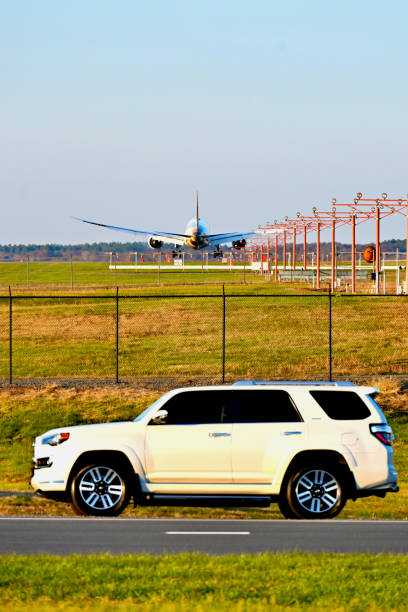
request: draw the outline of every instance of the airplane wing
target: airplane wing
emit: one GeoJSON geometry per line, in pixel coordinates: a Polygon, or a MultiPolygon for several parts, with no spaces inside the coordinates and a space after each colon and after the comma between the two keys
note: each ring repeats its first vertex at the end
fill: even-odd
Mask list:
{"type": "Polygon", "coordinates": [[[190,237],[182,234],[176,234],[164,232],[137,230],[131,228],[127,228],[105,224],[84,219],[76,217],[71,217],[74,219],[86,223],[109,229],[130,233],[147,236],[152,236],[153,238],[169,244],[184,244],[184,238],[190,237]]]}
{"type": "Polygon", "coordinates": [[[231,233],[221,234],[207,235],[206,237],[208,240],[210,246],[220,244],[228,243],[237,240],[241,240],[255,235],[254,232],[247,232],[245,233],[231,233]]]}

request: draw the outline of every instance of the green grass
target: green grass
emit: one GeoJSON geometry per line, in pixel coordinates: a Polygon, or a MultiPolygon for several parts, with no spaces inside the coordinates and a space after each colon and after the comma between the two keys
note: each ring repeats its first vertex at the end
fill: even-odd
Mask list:
{"type": "Polygon", "coordinates": [[[408,571],[408,557],[386,555],[300,554],[267,554],[217,557],[198,554],[164,555],[156,557],[148,555],[101,555],[57,557],[45,555],[35,556],[7,556],[0,558],[0,601],[4,610],[53,610],[57,609],[82,610],[134,610],[171,612],[201,610],[237,611],[292,610],[334,610],[351,612],[408,610],[408,582],[402,578],[408,571]]]}
{"type": "Polygon", "coordinates": [[[109,270],[108,263],[88,262],[73,263],[73,274],[71,278],[71,264],[60,262],[38,262],[30,264],[30,273],[28,279],[26,263],[0,263],[0,290],[6,291],[10,285],[17,289],[35,289],[54,286],[59,289],[70,290],[72,286],[77,290],[85,286],[97,288],[126,287],[137,287],[161,285],[166,286],[210,283],[214,284],[229,283],[260,282],[264,278],[250,272],[248,267],[245,272],[245,278],[242,270],[225,271],[211,270],[212,264],[209,271],[188,271],[188,264],[184,272],[167,272],[161,268],[160,277],[156,270],[131,271],[127,270],[109,270]]]}
{"type": "MultiPolygon", "coordinates": [[[[133,419],[162,393],[134,387],[76,389],[49,385],[39,389],[7,388],[0,389],[0,489],[27,491],[32,454],[32,438],[54,427],[133,419]]],[[[383,389],[379,400],[395,433],[395,464],[399,474],[400,493],[390,494],[384,499],[374,497],[348,502],[339,518],[408,519],[408,392],[400,390],[397,381],[390,380],[370,381],[383,389]]],[[[213,509],[166,507],[127,508],[125,515],[142,517],[163,516],[167,517],[252,518],[273,519],[282,518],[276,503],[269,508],[235,509],[217,508],[213,509]]],[[[72,515],[72,506],[38,498],[9,497],[0,499],[0,514],[31,514],[40,515],[55,514],[72,515]]]]}

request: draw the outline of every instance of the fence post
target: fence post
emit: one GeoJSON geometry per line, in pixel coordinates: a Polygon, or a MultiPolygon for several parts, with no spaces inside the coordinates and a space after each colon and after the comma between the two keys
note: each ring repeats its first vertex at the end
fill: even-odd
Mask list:
{"type": "Polygon", "coordinates": [[[70,257],[70,268],[71,286],[71,290],[73,290],[74,284],[73,264],[73,257],[71,252],[70,257]]]}
{"type": "Polygon", "coordinates": [[[119,289],[117,285],[116,288],[116,383],[119,383],[119,289]]]}
{"type": "Polygon", "coordinates": [[[329,380],[331,383],[332,379],[332,293],[330,285],[329,287],[329,380]]]}
{"type": "Polygon", "coordinates": [[[13,338],[13,320],[12,301],[12,297],[11,286],[9,286],[9,383],[11,386],[13,379],[12,366],[13,338]]]}
{"type": "Polygon", "coordinates": [[[222,329],[222,383],[226,382],[225,381],[225,348],[226,328],[226,304],[225,291],[225,287],[226,286],[222,285],[223,310],[222,329]]]}

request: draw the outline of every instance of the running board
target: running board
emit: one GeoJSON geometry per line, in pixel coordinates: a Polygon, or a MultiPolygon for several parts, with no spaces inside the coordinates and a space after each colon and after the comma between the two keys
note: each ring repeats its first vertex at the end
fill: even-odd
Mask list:
{"type": "Polygon", "coordinates": [[[249,495],[182,495],[160,494],[147,494],[141,500],[137,500],[138,505],[155,506],[185,506],[208,507],[269,507],[271,503],[271,496],[249,495]]]}

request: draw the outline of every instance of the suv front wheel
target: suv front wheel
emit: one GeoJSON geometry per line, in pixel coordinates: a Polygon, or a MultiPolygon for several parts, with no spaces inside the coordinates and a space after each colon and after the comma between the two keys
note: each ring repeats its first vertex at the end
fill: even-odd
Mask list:
{"type": "Polygon", "coordinates": [[[98,463],[84,466],[76,475],[72,481],[71,492],[73,508],[76,514],[84,515],[103,516],[117,516],[123,511],[129,502],[130,492],[129,482],[122,467],[114,464],[110,465],[106,463],[98,463]]]}
{"type": "Polygon", "coordinates": [[[325,467],[314,465],[294,470],[287,481],[279,501],[280,510],[286,518],[297,519],[327,519],[332,518],[340,512],[346,503],[345,485],[339,469],[335,467],[325,467]]]}

